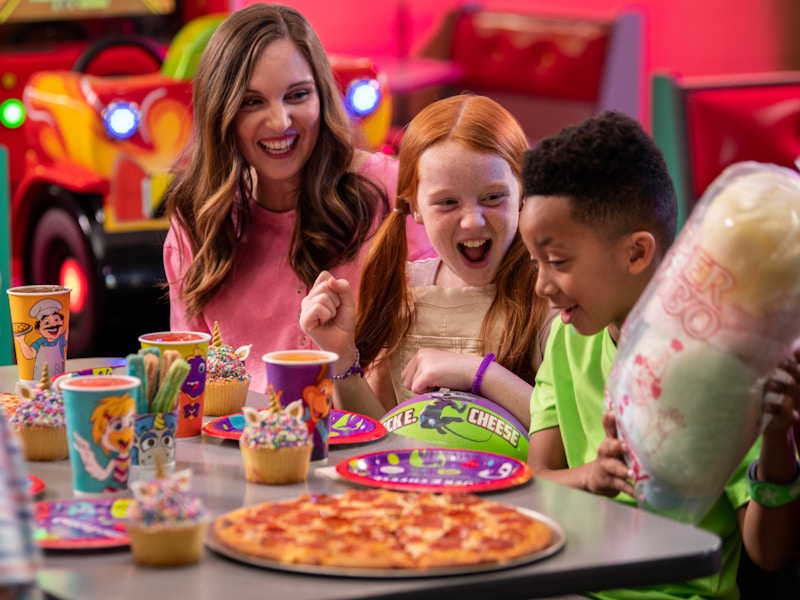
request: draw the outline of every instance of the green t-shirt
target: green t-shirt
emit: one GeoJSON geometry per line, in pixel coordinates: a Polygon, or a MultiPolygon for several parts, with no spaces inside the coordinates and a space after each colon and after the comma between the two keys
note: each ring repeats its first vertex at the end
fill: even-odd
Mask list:
{"type": "MultiPolygon", "coordinates": [[[[531,400],[531,432],[559,426],[569,467],[573,468],[595,460],[598,448],[605,436],[602,421],[604,410],[604,388],[616,354],[616,347],[607,329],[592,336],[582,336],[572,327],[564,325],[560,318],[554,321],[531,400]]],[[[749,501],[746,485],[745,474],[747,465],[758,457],[759,443],[752,448],[730,480],[723,494],[699,526],[716,534],[722,539],[722,566],[720,572],[711,576],[680,583],[673,583],[630,590],[608,590],[590,595],[604,600],[715,598],[739,598],[736,577],[742,545],[735,511],[749,501]]],[[[616,500],[635,505],[635,499],[621,493],[616,500]]]]}

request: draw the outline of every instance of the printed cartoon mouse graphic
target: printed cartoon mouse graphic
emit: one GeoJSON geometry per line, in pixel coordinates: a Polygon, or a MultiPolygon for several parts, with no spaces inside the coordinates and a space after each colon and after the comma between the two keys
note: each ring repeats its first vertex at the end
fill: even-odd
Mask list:
{"type": "Polygon", "coordinates": [[[329,435],[328,429],[324,425],[323,420],[327,417],[331,410],[331,398],[333,390],[333,383],[328,373],[328,365],[322,365],[317,376],[314,385],[309,385],[304,388],[302,392],[302,398],[305,408],[305,416],[304,420],[308,423],[309,433],[316,431],[324,444],[327,440],[329,435]]]}
{"type": "Polygon", "coordinates": [[[473,442],[487,442],[491,437],[491,431],[488,437],[479,440],[468,437],[449,427],[449,423],[459,423],[464,422],[464,417],[443,414],[449,408],[462,415],[468,408],[466,402],[457,402],[456,398],[463,397],[457,392],[435,392],[428,395],[431,399],[425,407],[421,410],[419,418],[419,426],[423,429],[433,429],[442,435],[451,434],[473,442]]]}

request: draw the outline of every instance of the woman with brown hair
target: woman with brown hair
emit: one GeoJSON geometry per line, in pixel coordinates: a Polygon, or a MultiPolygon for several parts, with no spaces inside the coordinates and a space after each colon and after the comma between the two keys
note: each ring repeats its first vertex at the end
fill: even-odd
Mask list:
{"type": "MultiPolygon", "coordinates": [[[[285,5],[254,4],[231,14],[214,33],[202,57],[194,83],[194,131],[168,195],[168,212],[173,222],[164,247],[164,264],[170,288],[171,329],[211,332],[217,320],[225,343],[234,347],[253,343],[251,356],[259,357],[270,350],[312,347],[297,322],[301,301],[321,271],[327,270],[356,281],[376,228],[392,207],[396,189],[397,161],[392,158],[355,149],[353,126],[346,112],[323,46],[304,16],[285,5]]],[[[433,255],[422,229],[410,223],[409,251],[416,256],[433,255]]],[[[248,362],[252,390],[265,392],[265,369],[259,360],[248,362]]]]}
{"type": "Polygon", "coordinates": [[[338,353],[335,401],[340,407],[378,417],[405,399],[436,388],[472,391],[500,403],[525,425],[530,422],[529,401],[536,370],[540,364],[549,324],[545,301],[535,295],[536,272],[517,230],[522,198],[520,179],[522,155],[529,145],[518,122],[496,102],[481,96],[460,95],[435,102],[420,112],[409,125],[401,144],[397,207],[382,225],[361,276],[358,311],[349,281],[323,272],[303,303],[300,325],[322,348],[338,353]],[[405,223],[407,215],[423,226],[440,258],[407,262],[405,223]],[[362,364],[368,378],[362,381],[362,364]]]}

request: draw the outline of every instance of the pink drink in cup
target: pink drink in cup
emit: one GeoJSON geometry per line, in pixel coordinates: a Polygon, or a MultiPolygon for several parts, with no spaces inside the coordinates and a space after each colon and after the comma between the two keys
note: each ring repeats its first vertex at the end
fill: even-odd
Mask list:
{"type": "Polygon", "coordinates": [[[177,438],[191,438],[200,436],[202,427],[204,394],[206,377],[206,362],[208,347],[211,338],[211,334],[200,332],[171,332],[167,331],[144,334],[138,338],[142,348],[158,347],[161,351],[168,350],[178,350],[191,369],[178,395],[179,404],[178,411],[177,438]]]}

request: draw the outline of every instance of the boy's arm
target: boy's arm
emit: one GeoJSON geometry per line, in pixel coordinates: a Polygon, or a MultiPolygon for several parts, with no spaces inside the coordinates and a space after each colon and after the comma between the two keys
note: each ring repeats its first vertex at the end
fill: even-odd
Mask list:
{"type": "Polygon", "coordinates": [[[789,367],[796,383],[791,384],[772,381],[767,385],[770,391],[786,394],[780,403],[764,402],[764,410],[772,416],[762,433],[760,457],[757,464],[749,469],[747,478],[759,482],[751,487],[764,486],[762,498],[751,490],[752,501],[738,510],[739,523],[745,548],[755,564],[767,571],[778,570],[792,557],[800,546],[800,499],[788,501],[791,496],[789,491],[800,484],[792,427],[798,421],[795,407],[800,389],[797,384],[800,374],[795,365],[789,367]],[[764,507],[759,501],[774,505],[764,507]]]}
{"type": "Polygon", "coordinates": [[[613,412],[609,410],[602,419],[606,435],[598,450],[597,458],[593,461],[574,468],[569,468],[559,427],[544,429],[530,435],[528,463],[537,476],[565,485],[613,498],[621,492],[633,495],[635,491],[629,480],[633,476],[622,458],[627,449],[625,444],[616,437],[616,429],[613,412]]]}

